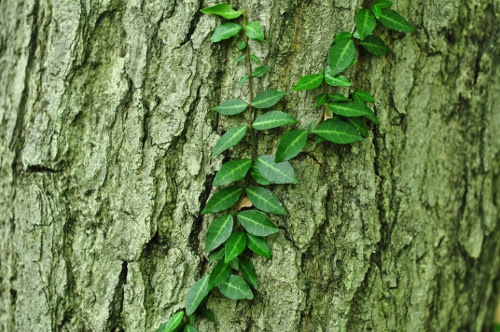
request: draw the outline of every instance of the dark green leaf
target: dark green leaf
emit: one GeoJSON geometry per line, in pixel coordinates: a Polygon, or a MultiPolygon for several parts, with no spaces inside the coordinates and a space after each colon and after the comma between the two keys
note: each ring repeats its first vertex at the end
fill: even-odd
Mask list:
{"type": "Polygon", "coordinates": [[[252,21],[254,22],[249,22],[245,27],[245,31],[248,38],[255,40],[264,41],[264,33],[262,27],[260,23],[256,21],[252,21]]]}
{"type": "Polygon", "coordinates": [[[231,234],[233,226],[233,218],[231,214],[227,214],[214,220],[212,224],[208,228],[206,236],[206,250],[209,252],[217,248],[227,240],[231,234]]]}
{"type": "Polygon", "coordinates": [[[234,258],[236,259],[231,260],[228,264],[232,269],[239,270],[239,265],[238,258],[234,258]]]}
{"type": "Polygon", "coordinates": [[[272,252],[269,246],[264,238],[252,235],[252,234],[247,233],[247,244],[248,248],[257,254],[265,257],[269,259],[272,259],[272,252]]]}
{"type": "Polygon", "coordinates": [[[226,248],[222,247],[209,254],[209,262],[213,262],[219,260],[223,258],[225,253],[225,249],[226,248]]]}
{"type": "Polygon", "coordinates": [[[212,322],[216,322],[215,316],[213,312],[205,306],[201,306],[200,309],[201,312],[204,317],[208,319],[208,320],[212,322]]]}
{"type": "Polygon", "coordinates": [[[350,124],[357,129],[360,134],[364,137],[367,137],[368,135],[368,130],[362,118],[348,118],[347,120],[349,124],[350,124]]]}
{"type": "Polygon", "coordinates": [[[359,91],[355,91],[352,95],[354,101],[360,104],[363,104],[364,106],[364,102],[374,102],[374,97],[370,94],[367,92],[363,90],[357,90],[359,91]]]}
{"type": "Polygon", "coordinates": [[[260,77],[264,75],[267,71],[269,67],[270,66],[265,65],[263,66],[258,67],[252,72],[252,76],[255,77],[260,77]]]}
{"type": "Polygon", "coordinates": [[[247,102],[241,99],[230,99],[223,102],[219,105],[215,107],[212,108],[212,110],[216,111],[223,115],[228,116],[239,114],[243,112],[248,106],[247,102]]]}
{"type": "Polygon", "coordinates": [[[234,232],[229,238],[226,243],[225,248],[225,258],[224,263],[228,263],[235,258],[241,254],[244,250],[246,246],[246,240],[245,233],[241,232],[234,232]]]}
{"type": "Polygon", "coordinates": [[[198,332],[196,328],[193,326],[189,324],[188,324],[184,326],[184,331],[182,332],[198,332]]]}
{"type": "Polygon", "coordinates": [[[247,47],[247,42],[243,41],[239,41],[241,42],[238,42],[238,50],[242,51],[243,50],[247,47]]]}
{"type": "Polygon", "coordinates": [[[293,158],[299,154],[305,146],[307,142],[307,138],[308,132],[302,129],[286,132],[282,137],[277,148],[275,161],[278,162],[289,160],[293,158]]]}
{"type": "Polygon", "coordinates": [[[301,78],[297,84],[293,87],[293,90],[297,91],[306,90],[311,90],[316,88],[320,86],[323,81],[323,75],[319,74],[310,74],[312,75],[307,75],[301,78]]]}
{"type": "Polygon", "coordinates": [[[257,277],[256,273],[255,268],[252,262],[244,258],[240,258],[240,269],[243,279],[251,286],[256,289],[257,289],[258,286],[257,281],[257,277]]]}
{"type": "Polygon", "coordinates": [[[341,75],[332,75],[332,72],[329,66],[325,70],[325,79],[326,83],[332,86],[345,87],[351,86],[352,84],[348,79],[341,75]]]}
{"type": "Polygon", "coordinates": [[[252,54],[250,56],[250,61],[251,61],[258,64],[261,62],[259,58],[256,55],[252,54]]]}
{"type": "Polygon", "coordinates": [[[414,32],[415,30],[413,26],[404,18],[400,14],[393,10],[389,9],[385,9],[381,11],[380,22],[389,29],[401,32],[414,32]]]}
{"type": "Polygon", "coordinates": [[[194,324],[196,318],[196,314],[192,313],[194,314],[189,315],[188,318],[188,324],[194,324]]]}
{"type": "Polygon", "coordinates": [[[261,185],[270,185],[271,183],[271,182],[264,178],[260,173],[257,166],[254,164],[253,163],[251,170],[251,175],[252,177],[256,182],[257,183],[261,185]]]}
{"type": "Polygon", "coordinates": [[[376,21],[374,17],[371,12],[367,9],[361,9],[356,13],[355,17],[355,21],[358,32],[361,40],[370,35],[373,31],[376,25],[376,21]]]}
{"type": "Polygon", "coordinates": [[[245,60],[246,56],[245,54],[238,56],[234,61],[234,62],[238,63],[244,60],[245,60]]]}
{"type": "Polygon", "coordinates": [[[195,312],[197,308],[204,299],[208,294],[208,285],[209,275],[206,275],[203,277],[194,284],[188,292],[186,299],[186,314],[190,315],[195,312]]]}
{"type": "Polygon", "coordinates": [[[248,81],[249,77],[250,76],[246,75],[244,76],[240,79],[240,80],[238,84],[238,87],[241,87],[248,81]]]}
{"type": "Polygon", "coordinates": [[[224,18],[229,20],[234,19],[242,15],[244,13],[241,11],[236,11],[232,9],[231,5],[227,4],[221,4],[201,9],[200,11],[205,14],[211,14],[218,15],[224,18]]]}
{"type": "Polygon", "coordinates": [[[283,112],[279,111],[271,111],[266,113],[265,113],[257,118],[254,122],[252,126],[255,130],[265,130],[274,128],[282,126],[288,124],[296,124],[297,120],[291,116],[283,112]]]}
{"type": "Polygon", "coordinates": [[[210,274],[208,285],[208,287],[209,291],[215,287],[226,281],[229,277],[231,273],[231,270],[228,264],[221,260],[215,265],[210,274]]]}
{"type": "Polygon", "coordinates": [[[219,42],[226,39],[230,38],[236,35],[240,30],[241,32],[242,27],[241,25],[233,23],[226,23],[217,27],[213,34],[212,33],[211,40],[213,42],[219,42]]]}
{"type": "Polygon", "coordinates": [[[321,143],[326,141],[325,139],[318,135],[315,135],[315,143],[321,143]]]}
{"type": "Polygon", "coordinates": [[[249,299],[249,300],[253,299],[253,294],[250,288],[246,282],[240,277],[235,275],[231,275],[229,280],[219,286],[219,290],[220,290],[222,294],[229,298],[234,300],[249,299]]]}
{"type": "Polygon", "coordinates": [[[329,65],[332,71],[332,75],[335,75],[341,72],[351,65],[354,59],[355,53],[355,49],[353,41],[349,39],[350,40],[345,40],[333,45],[329,52],[328,59],[329,65]]]}
{"type": "Polygon", "coordinates": [[[390,50],[380,38],[375,36],[369,36],[365,38],[365,40],[360,42],[360,43],[366,50],[372,54],[379,56],[385,55],[390,50]]]}
{"type": "Polygon", "coordinates": [[[321,94],[317,96],[316,103],[316,107],[318,107],[322,106],[326,103],[327,99],[327,95],[325,94],[321,94]]]}
{"type": "Polygon", "coordinates": [[[263,211],[280,215],[287,215],[286,211],[281,204],[275,195],[269,190],[258,186],[248,187],[246,190],[248,197],[254,206],[259,209],[263,211]]]}
{"type": "Polygon", "coordinates": [[[272,155],[266,155],[258,158],[256,164],[262,176],[273,183],[278,184],[296,184],[298,180],[290,163],[286,161],[278,163],[275,162],[275,157],[272,155]]]}
{"type": "Polygon", "coordinates": [[[157,332],[173,332],[178,331],[181,327],[182,329],[183,322],[183,318],[185,314],[184,311],[180,311],[172,316],[166,323],[161,325],[156,331],[157,332]]]}
{"type": "Polygon", "coordinates": [[[241,195],[243,189],[239,187],[235,186],[225,188],[221,189],[211,196],[201,214],[214,213],[223,211],[233,206],[238,200],[241,195]]]}
{"type": "Polygon", "coordinates": [[[259,236],[266,236],[275,233],[279,231],[278,227],[267,217],[267,215],[257,210],[248,210],[238,213],[237,217],[239,221],[246,231],[252,234],[259,236]]]}
{"type": "Polygon", "coordinates": [[[333,102],[342,101],[349,101],[349,99],[343,95],[339,93],[332,93],[331,95],[330,93],[328,97],[330,101],[335,101],[333,102]]]}
{"type": "Polygon", "coordinates": [[[241,126],[238,126],[227,131],[219,140],[216,144],[212,156],[215,156],[230,148],[238,143],[244,136],[248,128],[245,124],[241,126]]]}
{"type": "Polygon", "coordinates": [[[348,40],[352,38],[352,34],[348,32],[344,31],[342,31],[334,38],[333,43],[336,44],[340,42],[348,40]]]}
{"type": "Polygon", "coordinates": [[[371,8],[373,13],[377,19],[380,19],[381,11],[382,9],[389,8],[393,3],[389,1],[385,0],[379,0],[378,2],[374,4],[371,8]]]}
{"type": "Polygon", "coordinates": [[[323,138],[331,142],[341,144],[348,144],[357,142],[362,140],[362,137],[354,127],[344,121],[338,120],[329,119],[321,123],[315,128],[313,132],[323,138]]]}
{"type": "Polygon", "coordinates": [[[259,109],[262,109],[271,107],[278,103],[286,94],[286,92],[284,92],[273,90],[268,90],[258,94],[253,100],[252,102],[252,106],[259,109]]]}
{"type": "Polygon", "coordinates": [[[331,109],[333,113],[346,117],[361,117],[361,116],[365,117],[374,123],[374,124],[379,125],[379,121],[376,117],[372,110],[365,106],[365,105],[354,102],[341,102],[337,103],[332,103],[328,104],[331,109]]]}
{"type": "Polygon", "coordinates": [[[232,160],[222,165],[214,180],[214,186],[220,186],[232,183],[233,182],[238,181],[244,178],[250,168],[252,164],[252,159],[243,159],[241,160],[232,160]]]}

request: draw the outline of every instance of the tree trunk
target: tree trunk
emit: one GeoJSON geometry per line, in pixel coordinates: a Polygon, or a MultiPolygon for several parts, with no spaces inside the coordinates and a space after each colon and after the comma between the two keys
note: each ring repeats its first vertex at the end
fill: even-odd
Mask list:
{"type": "MultiPolygon", "coordinates": [[[[200,212],[212,190],[212,180],[223,159],[210,157],[215,142],[225,130],[242,120],[218,117],[210,108],[227,98],[246,98],[248,90],[235,88],[245,69],[232,61],[237,55],[235,42],[211,43],[209,36],[221,20],[199,13],[199,9],[215,2],[159,0],[139,1],[0,0],[0,244],[0,330],[5,331],[152,331],[182,307],[189,287],[210,268],[204,248],[205,231],[212,217],[200,217],[200,212]]],[[[407,35],[377,29],[392,50],[385,58],[360,53],[358,65],[347,73],[357,89],[369,90],[376,98],[374,109],[382,123],[363,142],[350,146],[309,142],[305,151],[293,162],[300,184],[275,188],[290,216],[274,218],[281,231],[269,238],[274,260],[254,257],[260,284],[254,301],[231,301],[214,291],[207,303],[217,316],[217,323],[199,320],[198,331],[479,331],[491,327],[500,283],[500,148],[498,18],[499,0],[399,0],[393,6],[416,26],[417,32],[407,35]]],[[[250,20],[259,20],[265,28],[267,42],[252,47],[271,69],[257,85],[256,91],[272,88],[289,92],[281,108],[299,119],[301,128],[318,118],[314,93],[294,92],[290,88],[304,75],[321,71],[334,34],[342,30],[354,31],[354,13],[374,1],[232,0],[234,8],[247,8],[250,20]]],[[[259,133],[259,153],[273,153],[280,132],[259,133]]],[[[247,153],[248,146],[234,149],[234,157],[247,153]]]]}

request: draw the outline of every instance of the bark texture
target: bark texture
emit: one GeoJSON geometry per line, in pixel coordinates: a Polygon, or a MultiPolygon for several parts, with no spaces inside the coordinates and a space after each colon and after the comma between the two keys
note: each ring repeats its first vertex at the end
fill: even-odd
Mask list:
{"type": "MultiPolygon", "coordinates": [[[[211,217],[200,218],[200,212],[212,190],[212,179],[225,157],[209,158],[215,142],[226,129],[244,121],[240,118],[221,118],[209,108],[230,97],[248,98],[246,89],[235,88],[245,69],[231,61],[237,54],[234,42],[212,44],[208,38],[220,19],[200,14],[199,9],[215,2],[160,0],[0,0],[0,331],[152,331],[183,306],[188,288],[210,268],[204,250],[204,236],[211,217]]],[[[408,35],[377,30],[394,51],[379,59],[361,52],[357,66],[348,72],[356,88],[370,91],[376,97],[375,110],[382,123],[362,143],[344,147],[310,142],[305,152],[293,162],[300,184],[279,187],[275,191],[290,214],[274,219],[281,231],[270,238],[274,260],[254,258],[261,285],[254,301],[233,302],[216,293],[209,298],[208,306],[217,314],[218,324],[200,321],[199,331],[479,331],[491,325],[500,282],[500,203],[499,26],[499,0],[399,0],[394,7],[414,24],[418,32],[408,35]]],[[[314,94],[290,91],[302,75],[321,71],[334,34],[342,30],[353,31],[355,11],[373,2],[344,0],[251,0],[231,2],[238,8],[247,7],[250,20],[260,20],[265,27],[267,43],[250,45],[270,66],[270,73],[255,85],[258,92],[269,87],[290,92],[280,107],[298,118],[302,127],[318,117],[314,94]]],[[[259,135],[259,153],[273,153],[280,132],[259,135]]],[[[248,155],[248,145],[236,149],[232,155],[248,155]]]]}

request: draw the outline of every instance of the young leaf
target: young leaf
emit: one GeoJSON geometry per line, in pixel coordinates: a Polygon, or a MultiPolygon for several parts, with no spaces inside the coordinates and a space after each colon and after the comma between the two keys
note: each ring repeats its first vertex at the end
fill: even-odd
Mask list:
{"type": "Polygon", "coordinates": [[[283,135],[278,145],[276,153],[275,162],[279,162],[289,160],[293,158],[299,154],[305,146],[307,142],[308,131],[301,129],[288,132],[283,135]]]}
{"type": "Polygon", "coordinates": [[[319,124],[312,132],[327,140],[334,143],[341,144],[348,144],[357,142],[362,140],[362,137],[354,127],[343,121],[339,120],[329,119],[319,124]]]}
{"type": "Polygon", "coordinates": [[[252,21],[254,22],[249,22],[245,27],[245,31],[248,38],[255,40],[264,41],[264,33],[262,27],[260,23],[256,21],[252,21]]]}
{"type": "Polygon", "coordinates": [[[281,204],[275,195],[269,190],[258,186],[248,187],[246,190],[248,197],[254,206],[260,210],[267,212],[276,214],[281,215],[287,215],[286,211],[281,204]]]}
{"type": "Polygon", "coordinates": [[[380,38],[372,35],[367,37],[362,41],[359,43],[369,52],[377,56],[381,56],[386,54],[390,50],[380,38]]]}
{"type": "Polygon", "coordinates": [[[245,54],[238,56],[234,61],[234,62],[238,63],[244,60],[245,60],[246,56],[245,54]]]}
{"type": "Polygon", "coordinates": [[[359,117],[364,116],[378,126],[380,124],[378,120],[372,110],[365,106],[365,105],[354,102],[342,102],[340,103],[332,103],[328,104],[333,112],[334,113],[346,117],[359,117]]]}
{"type": "Polygon", "coordinates": [[[321,94],[317,96],[316,103],[316,107],[320,107],[324,105],[326,103],[327,99],[327,95],[325,94],[321,94]]]}
{"type": "Polygon", "coordinates": [[[373,96],[369,93],[363,90],[357,90],[359,91],[355,91],[352,95],[354,101],[360,104],[363,104],[364,106],[364,102],[373,102],[375,101],[373,96]]]}
{"type": "Polygon", "coordinates": [[[231,234],[233,227],[233,218],[231,214],[227,214],[227,215],[220,217],[213,221],[213,222],[209,227],[207,231],[205,243],[206,250],[209,252],[217,248],[227,240],[231,234]]]}
{"type": "Polygon", "coordinates": [[[243,112],[248,106],[247,102],[241,99],[230,99],[223,102],[219,105],[211,109],[218,112],[222,115],[229,116],[239,114],[243,112]]]}
{"type": "Polygon", "coordinates": [[[229,20],[234,19],[242,15],[244,13],[241,11],[236,11],[232,9],[231,5],[227,4],[220,4],[214,6],[201,9],[200,11],[205,14],[212,14],[217,15],[229,20]]]}
{"type": "Polygon", "coordinates": [[[269,259],[272,259],[272,252],[270,248],[265,239],[261,237],[255,236],[249,233],[247,233],[247,244],[248,248],[257,254],[265,257],[269,259]]]}
{"type": "Polygon", "coordinates": [[[339,93],[332,93],[331,95],[330,93],[328,97],[330,101],[335,101],[333,102],[342,101],[349,101],[349,99],[343,95],[339,93]]]}
{"type": "Polygon", "coordinates": [[[221,189],[211,196],[202,212],[202,215],[209,213],[214,213],[226,210],[232,206],[237,202],[241,195],[243,189],[239,187],[235,186],[225,188],[221,189]]]}
{"type": "Polygon", "coordinates": [[[264,75],[267,71],[269,67],[270,66],[265,65],[263,66],[258,67],[252,72],[252,76],[255,77],[260,77],[264,75]]]}
{"type": "Polygon", "coordinates": [[[184,328],[183,332],[198,332],[196,328],[193,326],[189,324],[188,324],[184,326],[184,328]]]}
{"type": "Polygon", "coordinates": [[[393,4],[391,1],[383,0],[379,0],[378,2],[374,4],[371,8],[373,13],[377,19],[380,19],[381,11],[383,9],[388,8],[393,4]]]}
{"type": "Polygon", "coordinates": [[[282,126],[288,124],[296,124],[297,120],[291,116],[283,112],[279,111],[270,111],[260,116],[253,122],[252,127],[256,130],[265,130],[274,128],[282,126]]]}
{"type": "Polygon", "coordinates": [[[190,315],[195,312],[197,308],[204,299],[208,294],[208,285],[209,275],[206,275],[203,277],[194,284],[188,292],[186,299],[186,314],[190,315]]]}
{"type": "Polygon", "coordinates": [[[208,285],[208,287],[209,291],[215,287],[226,281],[229,277],[231,273],[231,270],[228,264],[221,260],[215,265],[210,274],[208,285]]]}
{"type": "Polygon", "coordinates": [[[241,254],[244,250],[246,246],[246,240],[245,233],[241,232],[234,232],[229,238],[226,243],[225,248],[225,259],[224,261],[226,264],[241,254]]]}
{"type": "Polygon", "coordinates": [[[241,224],[247,232],[259,236],[266,236],[275,233],[279,231],[278,227],[267,217],[267,215],[257,210],[246,210],[238,213],[237,218],[241,224]]]}
{"type": "Polygon", "coordinates": [[[414,27],[404,18],[400,14],[393,10],[389,9],[385,9],[381,11],[380,19],[379,19],[382,24],[389,29],[401,32],[406,32],[410,33],[415,31],[414,27]]]}
{"type": "Polygon", "coordinates": [[[278,184],[296,184],[298,180],[290,163],[286,161],[278,163],[275,162],[275,157],[272,155],[266,155],[258,158],[256,164],[262,176],[273,183],[278,184]]]}
{"type": "Polygon", "coordinates": [[[183,318],[185,314],[184,311],[180,311],[172,316],[166,323],[161,325],[156,331],[157,332],[172,332],[176,331],[182,327],[183,322],[183,318]]]}
{"type": "Polygon", "coordinates": [[[352,84],[348,79],[341,75],[332,75],[332,71],[330,67],[326,67],[325,72],[325,79],[326,83],[332,86],[336,86],[343,87],[351,86],[352,84]]]}
{"type": "Polygon", "coordinates": [[[361,40],[370,35],[373,31],[376,25],[376,21],[374,17],[371,12],[367,9],[361,9],[356,13],[355,17],[355,21],[357,29],[358,32],[361,40]]]}
{"type": "Polygon", "coordinates": [[[250,56],[250,61],[251,61],[258,64],[261,62],[259,58],[256,55],[252,54],[250,56]]]}
{"type": "Polygon", "coordinates": [[[340,42],[348,40],[352,38],[352,34],[348,32],[344,31],[338,33],[336,37],[334,38],[333,43],[336,44],[340,42]]]}
{"type": "Polygon", "coordinates": [[[217,27],[211,37],[211,41],[215,43],[232,37],[239,33],[241,31],[242,27],[241,25],[233,23],[226,23],[217,27]]]}
{"type": "Polygon", "coordinates": [[[320,86],[323,81],[323,75],[321,74],[310,74],[312,75],[307,75],[301,78],[299,81],[293,88],[294,91],[309,90],[315,89],[316,88],[320,86]]]}
{"type": "Polygon", "coordinates": [[[238,143],[242,139],[246,132],[248,128],[245,124],[231,129],[226,132],[219,140],[216,144],[212,156],[215,156],[230,148],[238,143]]]}
{"type": "Polygon", "coordinates": [[[362,118],[348,118],[347,120],[349,124],[350,124],[357,129],[360,134],[364,137],[367,137],[368,135],[368,130],[362,118]]]}
{"type": "Polygon", "coordinates": [[[252,287],[256,290],[258,285],[257,282],[257,277],[256,273],[255,268],[252,262],[244,258],[240,258],[240,271],[244,280],[252,287]]]}
{"type": "Polygon", "coordinates": [[[214,180],[213,186],[220,186],[228,184],[243,179],[250,168],[252,164],[252,159],[243,159],[241,160],[232,160],[222,165],[214,180]]]}
{"type": "Polygon", "coordinates": [[[223,295],[230,299],[237,300],[245,299],[249,299],[249,300],[253,299],[253,294],[250,288],[246,282],[240,277],[235,275],[231,275],[229,280],[219,286],[219,289],[223,295]]]}
{"type": "Polygon", "coordinates": [[[243,41],[239,41],[237,47],[238,45],[238,50],[242,51],[243,50],[247,47],[247,42],[243,41]]]}
{"type": "Polygon", "coordinates": [[[256,182],[257,183],[261,185],[270,185],[271,183],[271,182],[264,178],[260,173],[257,166],[254,164],[253,163],[251,170],[251,175],[252,177],[256,182]]]}
{"type": "Polygon", "coordinates": [[[286,92],[284,92],[273,90],[268,90],[258,94],[253,100],[252,105],[254,107],[260,109],[268,108],[273,106],[279,102],[286,94],[286,92]]]}
{"type": "Polygon", "coordinates": [[[249,77],[250,76],[246,75],[242,77],[238,83],[238,87],[241,87],[248,81],[249,77]]]}
{"type": "Polygon", "coordinates": [[[213,312],[205,306],[204,305],[200,307],[200,311],[204,317],[208,319],[208,320],[212,322],[216,322],[215,316],[213,312]]]}
{"type": "Polygon", "coordinates": [[[351,65],[354,59],[355,53],[355,49],[353,41],[351,39],[345,40],[333,45],[329,52],[328,59],[329,65],[332,71],[332,75],[335,75],[341,72],[351,65]]]}
{"type": "Polygon", "coordinates": [[[226,248],[222,247],[209,254],[209,262],[213,262],[219,260],[223,258],[225,253],[225,249],[226,248]]]}

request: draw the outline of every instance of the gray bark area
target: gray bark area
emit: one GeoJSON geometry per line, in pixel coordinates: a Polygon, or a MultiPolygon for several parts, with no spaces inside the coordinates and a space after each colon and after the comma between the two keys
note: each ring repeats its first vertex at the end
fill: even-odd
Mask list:
{"type": "MultiPolygon", "coordinates": [[[[238,55],[233,41],[213,45],[208,38],[220,19],[199,14],[199,9],[215,3],[197,1],[41,0],[0,1],[0,331],[152,331],[183,306],[188,288],[210,268],[204,248],[204,236],[212,216],[200,217],[200,212],[211,192],[213,178],[224,158],[249,155],[245,144],[222,157],[209,157],[216,141],[225,130],[243,121],[243,117],[223,118],[208,109],[229,97],[247,98],[248,90],[235,88],[245,69],[231,61],[238,55]]],[[[207,304],[217,315],[218,324],[200,320],[199,331],[478,331],[491,325],[500,279],[500,224],[499,220],[500,116],[498,0],[398,0],[394,7],[416,25],[418,31],[408,36],[377,28],[394,52],[378,59],[361,52],[358,65],[347,73],[357,88],[369,91],[376,97],[374,108],[382,123],[362,143],[344,147],[310,142],[302,155],[293,162],[300,184],[275,188],[290,216],[273,218],[281,230],[270,238],[274,256],[272,261],[254,257],[260,284],[255,300],[234,302],[214,291],[207,304]]],[[[290,89],[302,75],[321,71],[333,35],[342,30],[353,31],[355,10],[372,2],[341,0],[329,1],[247,0],[232,3],[239,8],[247,7],[250,20],[262,21],[268,42],[250,47],[270,65],[270,73],[257,83],[257,91],[272,88],[290,92],[280,107],[298,118],[302,128],[318,117],[314,93],[294,92],[290,89]]],[[[259,133],[259,153],[273,153],[280,132],[259,133]]]]}

